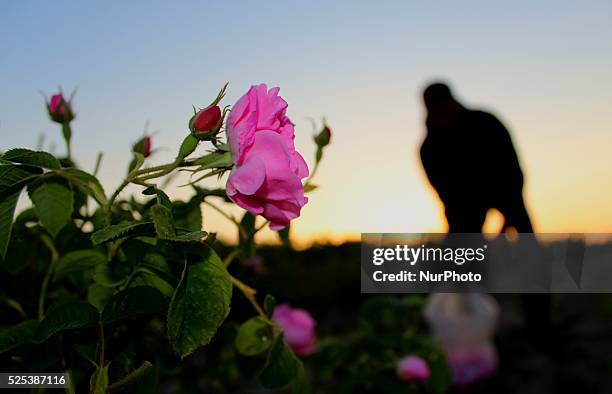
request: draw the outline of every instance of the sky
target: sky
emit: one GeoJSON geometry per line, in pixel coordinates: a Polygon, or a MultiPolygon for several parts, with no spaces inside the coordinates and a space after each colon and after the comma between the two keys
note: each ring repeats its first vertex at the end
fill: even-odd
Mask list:
{"type": "MultiPolygon", "coordinates": [[[[296,125],[296,147],[311,164],[314,157],[311,120],[327,119],[335,134],[314,182],[320,185],[292,227],[292,236],[299,242],[337,242],[358,237],[361,232],[433,232],[446,230],[439,201],[424,177],[417,152],[424,135],[424,113],[419,94],[428,81],[443,78],[467,106],[494,112],[510,129],[526,175],[526,198],[537,232],[610,232],[612,228],[612,181],[612,129],[612,3],[608,1],[570,2],[402,2],[320,1],[147,2],[5,1],[0,4],[0,150],[16,147],[35,148],[41,134],[45,136],[43,147],[60,155],[64,152],[59,128],[46,118],[41,92],[51,95],[61,86],[66,92],[79,88],[73,103],[78,116],[73,123],[73,151],[80,166],[91,171],[99,151],[105,152],[99,176],[108,192],[120,183],[130,159],[130,144],[142,136],[148,120],[156,148],[163,148],[150,158],[150,165],[171,161],[184,137],[193,105],[206,106],[225,82],[231,82],[224,104],[232,104],[253,84],[262,82],[281,88],[281,94],[289,104],[288,114],[296,125]]],[[[204,227],[230,240],[236,232],[225,219],[204,207],[204,227]]],[[[172,198],[189,198],[190,190],[178,187],[180,178],[167,189],[172,198]]],[[[500,219],[492,215],[486,227],[494,230],[500,219]]],[[[135,186],[122,195],[139,192],[135,186]]],[[[236,216],[241,210],[228,207],[236,216]]],[[[273,235],[262,233],[263,241],[273,235]]]]}

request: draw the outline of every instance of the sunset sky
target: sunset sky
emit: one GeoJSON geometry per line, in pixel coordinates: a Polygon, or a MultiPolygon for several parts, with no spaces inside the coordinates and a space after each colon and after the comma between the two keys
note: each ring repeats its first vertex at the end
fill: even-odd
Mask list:
{"type": "MultiPolygon", "coordinates": [[[[487,109],[498,115],[511,131],[526,174],[526,197],[538,232],[612,232],[612,2],[461,2],[277,2],[106,2],[102,3],[78,2],[8,1],[0,3],[0,150],[16,147],[35,147],[41,133],[45,135],[44,148],[64,153],[59,128],[47,120],[40,91],[52,94],[60,84],[66,92],[79,87],[74,103],[78,116],[74,122],[73,149],[79,164],[91,171],[98,151],[105,152],[100,175],[108,193],[119,184],[129,162],[131,143],[141,137],[145,121],[149,120],[155,147],[165,147],[150,160],[152,165],[170,161],[186,133],[192,105],[206,106],[226,81],[231,82],[224,104],[231,104],[253,84],[263,82],[279,87],[289,105],[288,114],[296,125],[296,145],[310,164],[314,156],[310,119],[326,117],[335,134],[315,181],[319,186],[293,227],[293,236],[300,242],[352,239],[362,232],[417,232],[445,230],[439,204],[424,178],[417,153],[424,131],[420,92],[427,82],[440,77],[450,82],[458,96],[467,106],[487,109]]],[[[226,239],[234,234],[223,218],[205,208],[205,230],[219,231],[226,239]]],[[[172,196],[188,198],[189,189],[172,187],[167,190],[172,196]]]]}

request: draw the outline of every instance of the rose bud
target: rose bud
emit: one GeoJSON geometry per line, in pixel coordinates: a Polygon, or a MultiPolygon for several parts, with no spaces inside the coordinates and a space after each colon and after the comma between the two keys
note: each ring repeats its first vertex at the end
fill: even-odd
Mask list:
{"type": "Polygon", "coordinates": [[[152,150],[152,138],[149,136],[145,136],[134,144],[132,148],[133,153],[138,153],[142,154],[145,158],[149,156],[151,154],[152,150]]]}
{"type": "Polygon", "coordinates": [[[220,107],[216,105],[200,110],[194,117],[192,123],[192,129],[194,133],[199,134],[208,134],[211,132],[218,131],[218,130],[222,116],[222,113],[220,107]]]}
{"type": "Polygon", "coordinates": [[[315,350],[316,337],[314,332],[315,322],[311,315],[303,309],[293,308],[286,304],[282,304],[275,308],[272,316],[272,320],[279,324],[284,334],[284,340],[292,349],[295,354],[299,356],[311,355],[315,350]]]}
{"type": "Polygon", "coordinates": [[[47,103],[47,109],[50,117],[53,121],[61,124],[68,123],[73,120],[75,116],[72,110],[70,102],[65,100],[61,92],[52,96],[50,100],[47,103]]]}
{"type": "Polygon", "coordinates": [[[315,136],[314,140],[317,146],[321,148],[326,146],[330,143],[331,137],[331,129],[326,125],[328,124],[324,124],[324,126],[320,133],[315,136]]]}
{"type": "Polygon", "coordinates": [[[428,365],[423,359],[417,356],[411,355],[412,356],[407,356],[400,360],[397,367],[397,373],[400,379],[406,382],[421,382],[429,379],[431,375],[428,365]]]}
{"type": "Polygon", "coordinates": [[[304,188],[301,180],[308,176],[309,170],[307,165],[300,153],[296,151],[294,143],[294,125],[286,114],[287,104],[278,94],[279,88],[268,89],[264,83],[250,88],[248,92],[237,101],[229,114],[226,125],[226,132],[234,164],[226,186],[227,195],[234,203],[255,215],[260,215],[270,221],[270,229],[275,230],[283,229],[294,219],[300,216],[301,208],[309,201],[304,195],[304,188]]]}

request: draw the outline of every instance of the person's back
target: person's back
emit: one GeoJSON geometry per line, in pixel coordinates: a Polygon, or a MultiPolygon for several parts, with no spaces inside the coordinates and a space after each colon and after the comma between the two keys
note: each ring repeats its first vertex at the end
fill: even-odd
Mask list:
{"type": "Polygon", "coordinates": [[[450,232],[480,232],[489,209],[496,208],[505,216],[505,227],[514,227],[520,232],[532,232],[531,224],[522,200],[523,175],[508,131],[496,117],[486,112],[467,109],[455,100],[445,84],[433,84],[426,89],[424,95],[425,103],[428,110],[427,127],[427,135],[421,147],[421,159],[428,178],[445,206],[445,213],[450,232]]]}

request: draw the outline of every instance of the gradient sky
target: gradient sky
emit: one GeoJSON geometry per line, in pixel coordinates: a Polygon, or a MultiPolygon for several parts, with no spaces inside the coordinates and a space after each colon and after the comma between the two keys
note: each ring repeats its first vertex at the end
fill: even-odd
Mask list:
{"type": "MultiPolygon", "coordinates": [[[[288,113],[296,125],[296,146],[311,163],[314,154],[309,118],[327,117],[335,136],[315,182],[323,186],[315,192],[291,231],[298,240],[339,240],[365,232],[412,232],[445,230],[440,207],[424,178],[417,154],[424,131],[420,92],[427,81],[441,77],[451,82],[458,97],[471,106],[492,110],[510,128],[527,176],[526,197],[538,232],[579,231],[606,232],[612,231],[612,126],[612,2],[461,2],[252,2],[125,2],[3,1],[0,5],[0,150],[20,146],[34,148],[41,133],[45,133],[45,149],[54,144],[56,154],[64,152],[59,129],[48,121],[39,92],[53,93],[60,84],[66,92],[78,87],[74,105],[79,117],[74,121],[73,150],[80,165],[91,171],[98,151],[105,151],[100,177],[108,192],[118,185],[129,161],[130,144],[141,136],[146,119],[150,121],[155,147],[167,147],[150,160],[154,164],[170,161],[184,136],[192,105],[206,106],[226,80],[231,82],[225,104],[231,104],[254,83],[264,82],[281,87],[281,93],[289,103],[288,113]]],[[[205,227],[228,237],[231,230],[220,216],[205,210],[205,227]]],[[[171,187],[170,195],[187,198],[188,190],[171,187]]]]}

